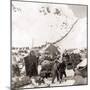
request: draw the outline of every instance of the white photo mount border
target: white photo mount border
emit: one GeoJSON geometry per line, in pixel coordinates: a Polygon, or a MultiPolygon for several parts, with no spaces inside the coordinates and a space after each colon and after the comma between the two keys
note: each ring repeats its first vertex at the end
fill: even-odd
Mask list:
{"type": "MultiPolygon", "coordinates": [[[[11,4],[11,9],[10,9],[10,12],[11,12],[11,24],[10,25],[11,25],[11,65],[12,65],[12,3],[14,1],[16,2],[17,1],[17,2],[31,2],[31,3],[37,3],[38,4],[38,3],[43,3],[43,4],[58,4],[59,5],[59,4],[65,4],[65,5],[81,5],[81,6],[86,6],[87,7],[87,53],[88,53],[88,5],[81,5],[81,4],[65,4],[65,3],[39,2],[39,1],[23,1],[23,0],[12,0],[10,4],[11,4]]],[[[66,87],[66,86],[75,86],[75,85],[65,85],[63,87],[66,87]]],[[[16,8],[15,10],[22,11],[19,8],[16,8]]],[[[11,74],[11,83],[12,83],[12,74],[11,74]]],[[[30,88],[21,88],[21,89],[30,89],[30,88]]],[[[50,87],[58,87],[58,86],[50,86],[50,87]]],[[[36,88],[42,88],[42,87],[36,87],[36,88]]],[[[12,67],[10,67],[11,68],[11,72],[12,72],[12,67]]],[[[88,59],[88,55],[87,55],[87,59],[88,59]]],[[[88,80],[87,80],[87,84],[88,84],[88,80]]],[[[48,87],[44,87],[44,88],[48,88],[48,87]]],[[[12,87],[12,84],[11,84],[11,87],[12,87]]],[[[59,87],[62,87],[62,86],[59,86],[59,87]]],[[[54,41],[53,43],[55,43],[54,41]]],[[[78,85],[76,85],[77,87],[78,85]]],[[[16,12],[16,11],[15,11],[16,12]]],[[[58,40],[57,40],[58,41],[58,40]]],[[[88,63],[88,62],[87,62],[88,63]]],[[[34,87],[35,88],[35,87],[34,87]]],[[[12,88],[11,88],[12,89],[12,88]]],[[[32,88],[31,89],[32,89],[32,88]]]]}

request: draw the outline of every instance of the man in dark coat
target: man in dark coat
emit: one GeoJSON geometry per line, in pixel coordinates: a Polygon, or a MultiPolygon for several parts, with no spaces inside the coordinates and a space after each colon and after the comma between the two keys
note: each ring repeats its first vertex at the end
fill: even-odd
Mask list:
{"type": "Polygon", "coordinates": [[[60,79],[60,74],[58,68],[59,64],[58,60],[55,60],[55,62],[52,69],[53,69],[52,72],[52,82],[53,84],[56,77],[57,79],[57,81],[61,82],[60,79]]]}
{"type": "Polygon", "coordinates": [[[39,75],[38,74],[38,69],[37,71],[38,65],[38,60],[36,56],[35,57],[35,52],[33,51],[31,51],[29,56],[28,56],[24,58],[26,71],[26,75],[30,77],[35,76],[39,75]]]}
{"type": "Polygon", "coordinates": [[[66,66],[65,61],[61,61],[58,68],[59,68],[60,76],[61,81],[63,77],[64,74],[65,78],[67,76],[66,73],[65,69],[66,71],[66,66]]]}

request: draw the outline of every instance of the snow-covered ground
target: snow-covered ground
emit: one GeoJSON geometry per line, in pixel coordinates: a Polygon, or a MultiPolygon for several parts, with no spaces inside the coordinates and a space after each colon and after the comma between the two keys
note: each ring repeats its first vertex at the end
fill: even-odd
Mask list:
{"type": "Polygon", "coordinates": [[[73,70],[66,70],[67,76],[68,77],[66,81],[64,79],[61,83],[57,82],[57,80],[56,78],[53,84],[52,83],[52,79],[51,78],[45,79],[44,78],[45,84],[37,85],[39,84],[36,84],[33,80],[34,84],[33,86],[32,84],[21,87],[22,88],[29,88],[40,87],[44,87],[57,86],[69,85],[73,85],[75,82],[75,80],[71,78],[75,75],[74,74],[73,70]]]}
{"type": "MultiPolygon", "coordinates": [[[[65,86],[76,85],[87,84],[86,81],[87,83],[87,78],[82,78],[84,77],[77,75],[79,76],[74,76],[74,72],[71,68],[71,70],[66,70],[67,76],[66,80],[62,80],[62,82],[61,83],[57,82],[57,79],[55,79],[54,83],[52,83],[52,79],[51,78],[45,79],[44,78],[45,84],[38,85],[37,83],[31,84],[21,87],[22,88],[30,88],[43,87],[47,87],[60,86],[65,86]]],[[[34,82],[34,81],[33,80],[33,82],[34,82]]]]}

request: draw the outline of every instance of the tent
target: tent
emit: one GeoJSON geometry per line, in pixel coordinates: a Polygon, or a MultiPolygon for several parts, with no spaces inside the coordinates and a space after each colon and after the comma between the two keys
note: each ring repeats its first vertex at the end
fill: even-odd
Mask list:
{"type": "Polygon", "coordinates": [[[58,48],[59,47],[57,47],[53,44],[52,43],[48,43],[47,45],[40,50],[40,53],[49,53],[51,55],[60,54],[60,52],[58,48]]]}
{"type": "Polygon", "coordinates": [[[59,50],[58,49],[55,45],[51,44],[46,48],[45,52],[46,50],[48,53],[52,55],[59,54],[60,54],[59,50]]]}

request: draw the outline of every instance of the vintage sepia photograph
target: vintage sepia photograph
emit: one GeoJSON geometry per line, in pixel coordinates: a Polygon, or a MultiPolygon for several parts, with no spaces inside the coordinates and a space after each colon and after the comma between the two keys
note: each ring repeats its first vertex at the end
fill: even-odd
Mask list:
{"type": "Polygon", "coordinates": [[[87,85],[88,83],[88,44],[87,46],[88,40],[87,42],[88,36],[88,27],[87,29],[88,23],[88,5],[71,4],[44,2],[26,1],[12,0],[11,7],[11,17],[12,15],[11,24],[11,43],[12,41],[11,50],[11,86],[12,90],[28,89],[37,88],[55,87],[59,87],[64,86],[62,87],[68,86],[87,85]]]}

